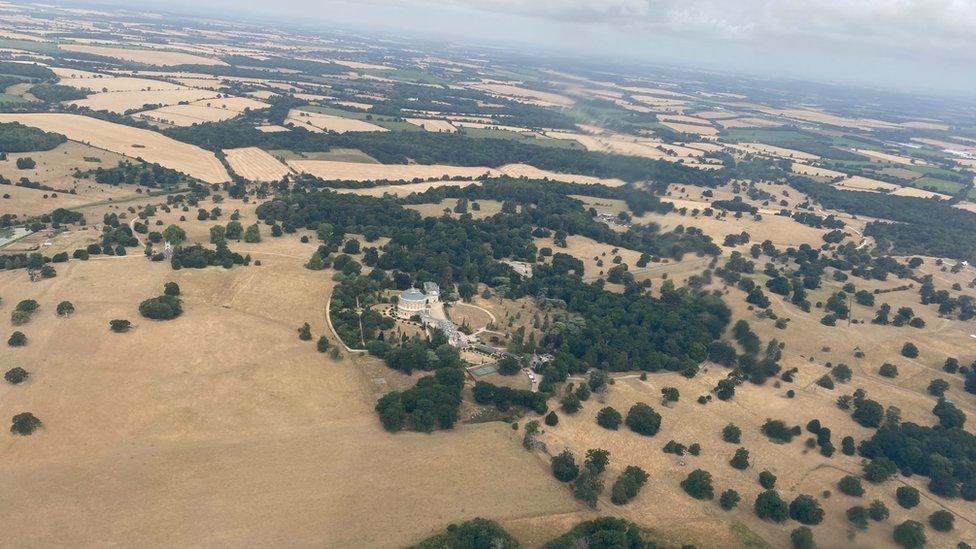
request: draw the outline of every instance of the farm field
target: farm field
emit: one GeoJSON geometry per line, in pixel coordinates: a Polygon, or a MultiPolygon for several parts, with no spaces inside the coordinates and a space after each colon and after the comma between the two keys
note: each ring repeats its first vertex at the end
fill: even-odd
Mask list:
{"type": "Polygon", "coordinates": [[[411,181],[415,179],[423,179],[451,177],[475,178],[494,171],[489,168],[473,167],[462,167],[442,165],[426,165],[412,164],[394,165],[367,163],[346,162],[325,160],[305,160],[298,159],[287,161],[288,165],[298,171],[326,179],[358,181],[384,180],[395,181],[411,181]]]}
{"type": "Polygon", "coordinates": [[[60,133],[71,139],[133,158],[141,158],[180,171],[208,182],[217,183],[229,180],[223,167],[213,154],[200,148],[177,141],[154,132],[71,114],[37,113],[33,114],[0,114],[0,122],[17,121],[49,132],[60,133]]]}
{"type": "Polygon", "coordinates": [[[314,132],[330,131],[338,133],[353,132],[385,132],[390,130],[366,121],[300,110],[292,110],[284,121],[314,132]]]}
{"type": "Polygon", "coordinates": [[[239,175],[247,179],[255,181],[277,181],[291,172],[288,167],[280,162],[273,156],[258,147],[249,147],[238,149],[228,149],[224,151],[228,162],[233,170],[239,175]]]}
{"type": "Polygon", "coordinates": [[[217,97],[217,93],[209,90],[193,89],[174,89],[170,90],[136,91],[116,91],[93,94],[82,100],[71,101],[69,104],[90,108],[94,110],[104,110],[117,113],[122,113],[134,109],[140,109],[147,105],[175,105],[181,102],[189,102],[217,97]]]}
{"type": "Polygon", "coordinates": [[[65,50],[117,58],[129,61],[154,65],[181,65],[185,64],[194,65],[227,65],[221,61],[212,58],[180,52],[151,49],[118,48],[114,47],[83,45],[70,44],[62,46],[65,50]]]}

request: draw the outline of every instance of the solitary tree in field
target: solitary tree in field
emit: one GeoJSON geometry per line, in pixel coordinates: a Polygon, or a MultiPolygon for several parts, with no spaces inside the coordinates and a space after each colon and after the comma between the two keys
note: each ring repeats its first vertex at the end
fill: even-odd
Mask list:
{"type": "Polygon", "coordinates": [[[110,328],[113,332],[120,333],[127,332],[131,327],[131,323],[129,320],[121,319],[115,319],[110,321],[110,328]]]}
{"type": "Polygon", "coordinates": [[[42,422],[31,413],[29,412],[24,412],[13,416],[12,421],[11,432],[16,435],[26,436],[30,435],[42,425],[42,422]]]}
{"type": "Polygon", "coordinates": [[[14,367],[6,372],[4,375],[4,379],[8,382],[15,385],[23,382],[30,376],[29,372],[24,369],[20,367],[14,367]]]}
{"type": "Polygon", "coordinates": [[[14,331],[8,340],[8,345],[12,347],[18,347],[23,346],[27,344],[27,339],[26,335],[19,331],[14,331]]]}
{"type": "Polygon", "coordinates": [[[308,341],[312,339],[312,335],[310,330],[310,326],[307,322],[302,325],[298,330],[299,338],[304,341],[308,341]]]}
{"type": "Polygon", "coordinates": [[[71,302],[67,301],[62,301],[57,305],[57,309],[56,311],[58,316],[69,316],[75,312],[75,308],[71,302]]]}

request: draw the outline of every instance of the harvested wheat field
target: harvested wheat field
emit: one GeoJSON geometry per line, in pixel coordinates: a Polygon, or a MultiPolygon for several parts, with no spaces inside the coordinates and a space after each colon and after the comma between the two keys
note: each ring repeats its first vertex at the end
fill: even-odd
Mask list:
{"type": "Polygon", "coordinates": [[[334,132],[338,133],[355,132],[385,132],[389,130],[380,126],[360,120],[292,109],[285,121],[286,124],[290,123],[314,132],[334,132]]]}
{"type": "Polygon", "coordinates": [[[240,176],[252,181],[277,181],[291,172],[288,167],[280,162],[272,155],[257,147],[248,147],[236,149],[227,149],[223,151],[230,166],[240,176]]]}
{"type": "Polygon", "coordinates": [[[895,191],[901,188],[897,185],[861,176],[853,176],[838,183],[837,185],[843,187],[860,190],[879,192],[888,192],[895,191]]]}
{"type": "Polygon", "coordinates": [[[832,178],[841,177],[847,177],[847,174],[837,171],[795,162],[791,163],[791,171],[799,174],[820,177],[832,178]]]}
{"type": "Polygon", "coordinates": [[[762,154],[795,160],[820,160],[819,156],[809,153],[787,148],[769,145],[762,143],[741,143],[728,146],[740,151],[755,154],[762,154]]]}
{"type": "Polygon", "coordinates": [[[141,49],[71,44],[66,44],[61,46],[63,50],[113,57],[132,62],[163,66],[176,65],[214,65],[227,66],[224,62],[217,59],[180,52],[168,51],[153,49],[141,49]]]}
{"type": "Polygon", "coordinates": [[[674,122],[667,120],[662,120],[660,123],[678,132],[689,133],[705,136],[714,136],[718,134],[718,130],[712,126],[708,125],[686,123],[674,122]]]}
{"type": "Polygon", "coordinates": [[[427,131],[434,132],[442,132],[453,133],[458,131],[457,128],[448,121],[444,120],[413,118],[407,118],[406,121],[410,123],[421,127],[427,131]]]}
{"type": "Polygon", "coordinates": [[[269,133],[286,132],[291,130],[286,127],[278,125],[270,125],[263,125],[255,126],[255,129],[262,132],[269,133]]]}
{"type": "Polygon", "coordinates": [[[386,195],[391,195],[403,197],[415,193],[421,193],[433,188],[448,186],[466,187],[470,185],[479,184],[479,182],[474,180],[466,180],[462,181],[431,181],[419,183],[411,183],[391,185],[383,185],[359,189],[334,189],[340,193],[348,193],[366,196],[380,197],[386,195]]]}
{"type": "Polygon", "coordinates": [[[781,123],[761,118],[747,117],[745,118],[722,119],[717,121],[717,123],[725,128],[742,128],[765,127],[773,127],[780,126],[781,123]]]}
{"type": "Polygon", "coordinates": [[[132,77],[116,77],[100,75],[96,77],[78,77],[60,78],[59,84],[93,92],[113,92],[175,90],[185,89],[183,86],[163,81],[132,77]]]}
{"type": "Polygon", "coordinates": [[[0,114],[0,122],[16,121],[51,132],[63,134],[70,139],[134,158],[140,158],[184,173],[210,183],[217,183],[229,180],[226,171],[214,154],[198,147],[180,142],[152,131],[140,129],[73,114],[49,113],[25,113],[21,114],[0,114]]]}
{"type": "Polygon", "coordinates": [[[527,103],[542,106],[552,106],[563,107],[572,106],[576,102],[571,98],[560,94],[525,88],[517,85],[496,83],[480,83],[469,86],[473,88],[500,96],[527,103]]]}
{"type": "Polygon", "coordinates": [[[540,169],[530,165],[524,164],[510,164],[498,168],[498,171],[507,176],[520,178],[539,179],[547,179],[565,182],[587,184],[601,184],[614,187],[623,185],[626,183],[619,179],[610,179],[584,175],[559,173],[540,169]]]}
{"type": "Polygon", "coordinates": [[[892,195],[913,197],[922,198],[936,198],[940,200],[948,200],[952,198],[951,196],[944,194],[926,190],[906,186],[902,186],[895,190],[891,193],[892,195]]]}
{"type": "Polygon", "coordinates": [[[455,177],[476,178],[486,174],[497,174],[493,169],[481,167],[463,167],[443,165],[399,164],[385,164],[363,163],[317,160],[289,160],[288,165],[298,171],[325,179],[336,180],[365,181],[377,180],[400,181],[411,181],[415,179],[448,178],[455,177]]]}
{"type": "Polygon", "coordinates": [[[241,114],[245,109],[252,110],[267,108],[267,104],[249,98],[227,97],[211,97],[201,99],[190,104],[184,104],[172,105],[139,113],[135,116],[149,121],[178,126],[189,126],[200,123],[215,122],[232,119],[241,114]]]}
{"type": "Polygon", "coordinates": [[[907,165],[928,165],[928,163],[923,160],[914,159],[909,157],[872,150],[866,149],[854,149],[854,152],[882,162],[889,162],[907,165]]]}
{"type": "Polygon", "coordinates": [[[194,101],[216,97],[217,93],[213,91],[198,89],[170,89],[168,90],[142,91],[119,91],[93,94],[84,99],[69,102],[69,104],[99,110],[104,110],[117,113],[122,113],[134,109],[140,109],[147,105],[175,105],[181,102],[194,101]]]}
{"type": "MultiPolygon", "coordinates": [[[[405,433],[393,436],[382,430],[372,410],[375,385],[350,359],[334,362],[295,338],[294,327],[308,320],[318,334],[324,330],[322,304],[331,284],[301,266],[307,258],[277,256],[285,248],[259,243],[251,253],[266,248],[262,266],[176,271],[137,255],[59,265],[59,277],[32,285],[21,272],[0,272],[0,292],[11,299],[37,298],[42,307],[25,329],[31,337],[28,347],[0,349],[3,361],[31,366],[32,378],[14,391],[4,383],[0,411],[7,417],[28,407],[44,420],[44,428],[29,439],[12,438],[3,451],[10,465],[0,472],[0,487],[6,496],[0,517],[7,525],[0,537],[3,546],[94,546],[122,539],[137,546],[176,546],[222,544],[385,547],[410,545],[451,522],[483,515],[514,518],[578,511],[581,506],[547,476],[545,465],[520,448],[516,433],[503,423],[464,426],[432,435],[405,433]],[[165,280],[181,284],[185,313],[175,321],[155,322],[138,318],[138,301],[159,293],[165,280]],[[137,326],[127,334],[114,334],[104,327],[111,318],[131,318],[137,326]],[[57,318],[52,309],[62,299],[70,299],[78,310],[70,319],[57,318]],[[429,499],[430,489],[440,494],[435,503],[429,499]],[[78,357],[85,356],[85,368],[78,368],[78,357]],[[374,517],[360,525],[364,513],[374,517]]],[[[285,247],[301,246],[295,237],[285,247]]],[[[0,323],[9,332],[9,319],[0,323]]]]}

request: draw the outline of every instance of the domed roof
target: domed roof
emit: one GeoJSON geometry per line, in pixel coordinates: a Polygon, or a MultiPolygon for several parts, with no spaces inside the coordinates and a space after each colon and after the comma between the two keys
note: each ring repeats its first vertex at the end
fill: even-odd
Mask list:
{"type": "Polygon", "coordinates": [[[427,296],[415,288],[411,288],[402,292],[401,293],[399,299],[403,301],[425,301],[427,298],[427,296]]]}

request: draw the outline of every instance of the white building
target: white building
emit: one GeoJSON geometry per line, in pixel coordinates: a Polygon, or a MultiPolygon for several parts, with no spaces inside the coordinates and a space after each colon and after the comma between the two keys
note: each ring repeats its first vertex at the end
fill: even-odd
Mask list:
{"type": "Polygon", "coordinates": [[[432,282],[424,282],[423,285],[424,292],[426,295],[429,304],[438,303],[440,295],[440,291],[439,287],[436,283],[432,282]]]}
{"type": "Polygon", "coordinates": [[[414,288],[410,288],[400,293],[397,305],[397,316],[401,318],[408,319],[415,315],[419,315],[427,310],[427,295],[414,288]]]}

